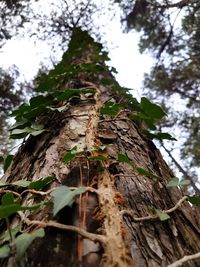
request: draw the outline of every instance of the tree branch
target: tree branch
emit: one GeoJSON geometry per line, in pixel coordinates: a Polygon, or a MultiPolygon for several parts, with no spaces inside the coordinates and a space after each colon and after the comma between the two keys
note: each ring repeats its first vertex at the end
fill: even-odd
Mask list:
{"type": "Polygon", "coordinates": [[[173,263],[167,266],[168,267],[178,267],[183,265],[183,263],[187,262],[187,261],[195,259],[200,258],[200,252],[198,252],[198,253],[190,255],[187,255],[180,259],[181,260],[176,261],[173,263]]]}
{"type": "Polygon", "coordinates": [[[200,191],[194,182],[191,176],[189,175],[188,175],[187,171],[182,168],[182,167],[176,160],[173,156],[170,150],[169,150],[165,147],[163,142],[161,140],[160,143],[163,148],[167,153],[169,157],[170,157],[172,161],[176,166],[180,172],[184,175],[184,177],[190,180],[191,184],[191,185],[193,188],[195,192],[195,194],[199,195],[200,193],[200,191]]]}

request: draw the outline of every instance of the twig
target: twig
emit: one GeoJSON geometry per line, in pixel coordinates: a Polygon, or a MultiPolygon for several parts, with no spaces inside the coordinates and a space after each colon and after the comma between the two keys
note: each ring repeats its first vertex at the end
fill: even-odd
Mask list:
{"type": "Polygon", "coordinates": [[[23,221],[28,225],[37,225],[41,227],[52,227],[64,230],[76,232],[77,233],[84,237],[85,237],[93,241],[98,241],[103,245],[107,244],[106,243],[106,237],[98,234],[90,233],[78,227],[71,225],[66,225],[52,221],[51,220],[47,222],[35,220],[30,220],[27,218],[25,216],[22,212],[19,211],[18,213],[23,221]]]}
{"type": "Polygon", "coordinates": [[[169,157],[170,157],[172,161],[176,166],[180,172],[184,175],[184,177],[190,180],[191,184],[191,185],[193,188],[196,194],[200,194],[200,191],[194,182],[192,177],[189,175],[188,175],[187,171],[183,169],[183,168],[173,156],[170,150],[166,148],[163,142],[161,140],[160,143],[163,148],[167,153],[169,157]]]}
{"type": "Polygon", "coordinates": [[[183,265],[183,263],[187,262],[187,261],[195,259],[200,258],[200,252],[198,252],[198,253],[190,255],[187,255],[177,261],[176,261],[173,263],[167,266],[168,267],[178,267],[183,265]]]}
{"type": "MultiPolygon", "coordinates": [[[[138,221],[145,221],[159,218],[159,216],[155,214],[156,215],[150,215],[142,217],[136,217],[134,216],[132,211],[130,210],[123,210],[120,212],[122,216],[128,215],[132,217],[133,220],[137,222],[138,221]]],[[[187,200],[187,196],[182,197],[178,202],[177,202],[175,206],[167,210],[163,210],[162,212],[167,214],[171,213],[180,207],[182,203],[186,200],[187,200]]]]}

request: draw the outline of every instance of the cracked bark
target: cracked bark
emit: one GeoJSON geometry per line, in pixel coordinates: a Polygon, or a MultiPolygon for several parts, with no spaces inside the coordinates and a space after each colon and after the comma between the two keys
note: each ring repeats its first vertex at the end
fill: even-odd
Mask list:
{"type": "MultiPolygon", "coordinates": [[[[27,253],[25,266],[71,267],[76,266],[88,267],[99,266],[122,267],[126,266],[145,267],[164,267],[187,254],[197,253],[200,249],[200,231],[197,211],[187,203],[183,203],[181,207],[170,215],[172,219],[162,222],[157,220],[140,222],[133,221],[130,216],[121,217],[120,211],[124,209],[131,210],[136,218],[148,215],[151,208],[165,210],[174,206],[183,195],[179,189],[174,188],[170,189],[166,188],[167,180],[174,175],[164,161],[159,151],[152,142],[144,138],[136,124],[128,119],[128,115],[125,111],[116,118],[109,121],[105,117],[100,117],[99,110],[112,95],[109,86],[103,86],[100,81],[102,77],[93,81],[81,78],[78,82],[84,86],[91,82],[96,93],[93,99],[88,99],[83,102],[72,104],[67,112],[57,114],[49,122],[48,131],[36,137],[30,137],[17,153],[11,166],[3,178],[7,182],[23,179],[33,181],[46,176],[55,175],[57,179],[50,187],[55,187],[60,185],[75,186],[84,185],[93,187],[99,190],[98,196],[91,192],[77,199],[72,208],[67,207],[62,210],[56,218],[59,223],[81,227],[89,232],[102,234],[106,239],[105,246],[86,238],[82,238],[75,233],[53,228],[46,228],[45,238],[34,241],[27,253]],[[118,153],[126,153],[135,164],[163,178],[157,181],[137,173],[127,164],[118,162],[117,157],[118,153]],[[88,160],[87,151],[94,145],[106,145],[106,154],[113,159],[102,163],[88,160]],[[75,146],[86,152],[85,157],[76,157],[67,165],[62,162],[63,155],[75,146]],[[86,219],[83,224],[83,215],[86,219]]],[[[41,221],[53,218],[51,212],[47,208],[40,213],[36,213],[32,219],[41,221]]],[[[196,259],[183,265],[194,267],[200,265],[200,261],[196,259]]]]}

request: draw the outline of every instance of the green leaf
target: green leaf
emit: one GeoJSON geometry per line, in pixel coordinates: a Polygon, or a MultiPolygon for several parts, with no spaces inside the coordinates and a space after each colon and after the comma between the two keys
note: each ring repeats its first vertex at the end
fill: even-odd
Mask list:
{"type": "Polygon", "coordinates": [[[102,107],[100,111],[101,115],[103,115],[116,116],[120,110],[122,106],[119,104],[112,102],[107,102],[103,108],[102,107]]]}
{"type": "Polygon", "coordinates": [[[97,150],[101,150],[101,151],[105,150],[106,146],[105,145],[101,146],[94,145],[94,148],[97,150]]]}
{"type": "Polygon", "coordinates": [[[66,91],[57,93],[55,94],[55,98],[60,101],[68,100],[69,99],[74,96],[79,96],[81,92],[81,90],[77,89],[67,89],[66,91]]]}
{"type": "Polygon", "coordinates": [[[158,119],[159,120],[163,118],[166,114],[160,106],[153,103],[146,98],[142,96],[140,105],[145,114],[154,119],[158,119]]]}
{"type": "Polygon", "coordinates": [[[196,205],[200,205],[200,197],[198,196],[188,196],[188,200],[191,204],[196,205]]]}
{"type": "Polygon", "coordinates": [[[1,247],[0,248],[0,258],[5,258],[9,256],[10,254],[10,248],[8,244],[5,245],[1,247]]]}
{"type": "Polygon", "coordinates": [[[99,155],[97,156],[93,156],[88,158],[91,160],[98,160],[102,161],[106,160],[110,160],[110,158],[104,156],[99,155]]]}
{"type": "Polygon", "coordinates": [[[156,179],[160,179],[160,177],[154,174],[153,173],[146,170],[140,167],[137,167],[135,168],[138,173],[147,177],[155,178],[156,179]]]}
{"type": "Polygon", "coordinates": [[[53,176],[47,176],[49,177],[38,179],[40,180],[32,182],[29,184],[29,188],[32,189],[36,190],[40,190],[42,189],[54,180],[55,180],[55,177],[53,176]]]}
{"type": "Polygon", "coordinates": [[[28,248],[34,240],[36,238],[43,238],[45,236],[45,232],[43,228],[41,228],[31,233],[25,233],[18,236],[16,238],[13,243],[16,247],[16,259],[17,261],[21,260],[25,253],[28,248]]]}
{"type": "Polygon", "coordinates": [[[11,215],[17,212],[17,211],[30,210],[35,210],[39,208],[40,206],[44,204],[44,202],[38,204],[37,205],[29,206],[21,206],[20,204],[16,203],[11,204],[7,205],[0,205],[0,218],[7,218],[11,215]]]}
{"type": "Polygon", "coordinates": [[[0,187],[8,186],[10,184],[0,181],[0,187]]]}
{"type": "MultiPolygon", "coordinates": [[[[1,244],[6,243],[4,242],[10,241],[10,234],[8,230],[5,231],[7,232],[3,232],[5,233],[1,236],[0,240],[1,244]]],[[[20,230],[20,226],[19,225],[11,229],[11,234],[13,238],[14,239],[16,235],[20,230]]]]}
{"type": "Polygon", "coordinates": [[[187,179],[183,180],[182,179],[179,183],[180,186],[186,186],[190,185],[191,181],[187,179]]]}
{"type": "Polygon", "coordinates": [[[146,132],[146,136],[151,139],[155,139],[162,140],[166,139],[167,140],[177,141],[177,139],[176,139],[169,134],[168,133],[164,133],[158,132],[160,133],[154,133],[146,132]]]}
{"type": "Polygon", "coordinates": [[[4,158],[1,154],[0,156],[0,163],[3,163],[4,162],[4,158]]]}
{"type": "Polygon", "coordinates": [[[13,159],[13,155],[8,155],[5,160],[4,163],[4,172],[6,172],[6,171],[11,164],[11,163],[13,159]]]}
{"type": "Polygon", "coordinates": [[[174,177],[170,179],[166,186],[167,187],[175,187],[179,185],[179,179],[175,177],[174,177]]]}
{"type": "Polygon", "coordinates": [[[24,187],[28,187],[30,183],[30,181],[23,180],[20,180],[10,183],[15,186],[24,187]]]}
{"type": "Polygon", "coordinates": [[[131,160],[129,159],[127,155],[119,153],[117,159],[119,161],[124,163],[128,163],[129,165],[133,166],[133,164],[131,160]]]}
{"type": "Polygon", "coordinates": [[[76,154],[78,153],[77,150],[77,146],[74,147],[68,152],[64,155],[63,159],[64,163],[68,163],[70,161],[74,158],[75,158],[76,154]]]}
{"type": "Polygon", "coordinates": [[[15,201],[13,193],[9,192],[10,193],[6,193],[2,196],[1,203],[2,205],[6,205],[15,204],[15,201]]]}
{"type": "Polygon", "coordinates": [[[157,215],[161,221],[164,221],[170,219],[170,216],[166,213],[160,210],[157,209],[155,210],[157,215]]]}
{"type": "Polygon", "coordinates": [[[11,215],[17,212],[18,211],[23,210],[20,204],[11,204],[9,205],[0,205],[0,218],[7,218],[11,215]]]}
{"type": "Polygon", "coordinates": [[[53,198],[53,215],[55,216],[60,210],[66,206],[72,206],[72,205],[74,201],[75,196],[83,193],[86,192],[86,188],[82,187],[80,187],[74,190],[70,190],[67,186],[60,186],[51,193],[51,194],[53,198]]]}

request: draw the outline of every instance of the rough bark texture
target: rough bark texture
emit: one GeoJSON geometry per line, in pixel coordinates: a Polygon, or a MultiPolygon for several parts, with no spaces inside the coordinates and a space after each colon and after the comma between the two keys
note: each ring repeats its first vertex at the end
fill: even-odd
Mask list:
{"type": "MultiPolygon", "coordinates": [[[[151,208],[166,210],[174,206],[183,195],[179,189],[166,189],[166,183],[173,175],[164,161],[160,153],[152,142],[144,138],[136,124],[128,118],[127,110],[121,112],[114,118],[100,116],[99,110],[112,96],[109,86],[103,86],[100,81],[102,77],[93,81],[87,77],[81,77],[78,81],[83,87],[88,86],[95,91],[95,95],[77,103],[71,103],[68,112],[55,113],[54,117],[48,118],[48,131],[36,137],[30,137],[16,155],[12,165],[4,177],[4,181],[14,181],[19,179],[34,180],[51,175],[55,175],[57,180],[50,187],[54,187],[62,185],[75,186],[83,185],[92,187],[98,190],[98,194],[90,192],[78,197],[72,208],[67,207],[62,210],[56,218],[59,223],[77,226],[93,233],[99,233],[102,237],[102,242],[96,242],[85,237],[80,236],[73,232],[49,227],[46,231],[45,238],[36,240],[28,251],[25,266],[46,266],[50,267],[73,266],[106,266],[164,267],[187,254],[192,254],[200,251],[200,229],[197,214],[190,205],[184,202],[177,210],[170,214],[171,219],[163,222],[158,220],[136,221],[129,215],[122,216],[122,210],[131,211],[135,217],[142,217],[149,214],[151,208]],[[126,154],[132,162],[138,166],[153,173],[163,179],[157,181],[139,174],[130,166],[117,160],[118,153],[126,154]],[[76,145],[80,151],[86,151],[67,164],[63,163],[62,156],[76,145]],[[96,145],[106,145],[106,150],[100,153],[112,159],[107,161],[89,160],[89,157],[99,155],[98,151],[90,151],[96,145]]],[[[28,219],[47,221],[52,218],[51,210],[47,208],[28,219]]],[[[184,266],[200,266],[200,260],[187,262],[184,266]]]]}

